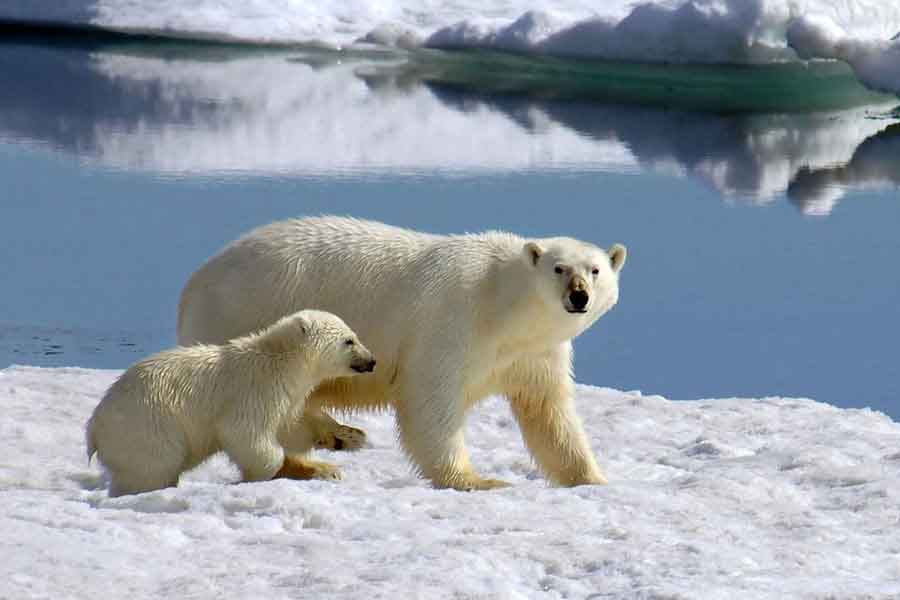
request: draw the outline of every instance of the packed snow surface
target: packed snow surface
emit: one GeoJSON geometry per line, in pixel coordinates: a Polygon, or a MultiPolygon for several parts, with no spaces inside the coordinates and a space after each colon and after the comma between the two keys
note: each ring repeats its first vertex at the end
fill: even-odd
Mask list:
{"type": "Polygon", "coordinates": [[[549,488],[530,462],[506,404],[497,398],[484,403],[470,418],[466,436],[476,464],[485,475],[510,480],[513,488],[471,494],[435,489],[411,475],[395,440],[391,414],[359,415],[350,420],[368,431],[371,445],[356,453],[321,453],[344,467],[345,479],[340,483],[280,481],[236,484],[236,470],[219,457],[186,476],[178,488],[109,499],[99,467],[86,461],[82,426],[118,371],[12,367],[0,371],[0,499],[0,598],[400,598],[897,598],[900,592],[900,426],[876,411],[840,409],[807,400],[780,398],[673,402],[660,397],[579,386],[578,409],[612,484],[605,487],[549,488]]]}

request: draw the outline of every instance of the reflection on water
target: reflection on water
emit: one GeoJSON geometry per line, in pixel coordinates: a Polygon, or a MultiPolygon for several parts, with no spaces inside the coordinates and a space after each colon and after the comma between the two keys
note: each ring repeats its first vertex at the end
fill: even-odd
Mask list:
{"type": "Polygon", "coordinates": [[[97,49],[8,43],[0,54],[0,137],[42,143],[112,167],[178,174],[250,174],[332,175],[387,172],[493,172],[523,169],[583,168],[614,171],[653,170],[698,179],[725,197],[764,205],[785,194],[806,214],[826,215],[848,189],[897,185],[897,113],[890,112],[897,100],[824,112],[734,115],[467,91],[399,63],[398,56],[351,58],[338,54],[257,52],[163,45],[97,49]]]}
{"type": "Polygon", "coordinates": [[[821,113],[726,115],[568,102],[537,102],[526,99],[463,100],[452,93],[437,95],[461,108],[479,101],[507,114],[527,129],[538,133],[548,122],[565,127],[599,143],[620,144],[642,169],[667,172],[692,177],[711,187],[727,199],[746,199],[756,204],[770,203],[784,193],[806,214],[829,214],[833,205],[850,187],[898,186],[897,163],[898,128],[890,126],[894,118],[877,107],[862,107],[821,113]],[[851,160],[858,161],[857,177],[797,187],[797,180],[807,175],[849,164],[851,160]],[[863,155],[858,148],[871,148],[863,155]]]}
{"type": "Polygon", "coordinates": [[[29,325],[0,324],[0,355],[8,356],[13,363],[25,364],[35,366],[53,366],[88,360],[94,364],[116,364],[121,362],[123,355],[135,360],[147,354],[155,341],[146,339],[131,332],[115,335],[109,333],[73,328],[45,327],[29,325]]]}
{"type": "Polygon", "coordinates": [[[835,201],[843,195],[843,190],[850,188],[857,189],[884,187],[900,188],[900,124],[894,123],[878,133],[864,140],[855,150],[848,161],[837,161],[819,168],[805,167],[793,178],[787,190],[787,194],[791,201],[805,212],[822,214],[828,212],[835,201]]]}

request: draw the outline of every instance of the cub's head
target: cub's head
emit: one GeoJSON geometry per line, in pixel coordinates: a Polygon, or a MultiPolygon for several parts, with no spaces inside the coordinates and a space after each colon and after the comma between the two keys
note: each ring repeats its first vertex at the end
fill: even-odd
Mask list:
{"type": "Polygon", "coordinates": [[[263,340],[267,337],[271,338],[270,350],[276,343],[286,352],[299,351],[312,368],[323,378],[331,378],[355,375],[374,371],[376,362],[372,354],[359,340],[355,332],[333,313],[317,310],[303,310],[282,319],[271,328],[260,335],[263,340]]]}
{"type": "Polygon", "coordinates": [[[618,299],[618,285],[619,275],[626,258],[626,248],[620,244],[615,244],[607,251],[588,243],[570,238],[547,238],[527,242],[523,249],[525,263],[536,273],[535,282],[538,294],[543,300],[555,322],[565,322],[572,326],[564,329],[579,333],[614,306],[618,299]]]}

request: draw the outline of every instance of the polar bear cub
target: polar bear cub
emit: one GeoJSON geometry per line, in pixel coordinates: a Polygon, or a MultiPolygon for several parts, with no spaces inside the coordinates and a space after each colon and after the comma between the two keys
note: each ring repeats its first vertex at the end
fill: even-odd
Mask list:
{"type": "MultiPolygon", "coordinates": [[[[201,344],[162,351],[133,365],[109,388],[87,424],[88,457],[96,453],[111,477],[110,495],[130,494],[177,485],[180,475],[221,450],[239,467],[244,481],[268,480],[276,476],[338,478],[338,469],[324,463],[294,459],[286,465],[285,450],[291,451],[290,444],[279,437],[280,426],[290,411],[300,409],[312,389],[324,379],[351,376],[374,371],[375,360],[354,333],[336,314],[315,310],[304,310],[286,316],[265,329],[218,345],[201,344]]],[[[295,431],[292,438],[304,437],[295,431]]]]}

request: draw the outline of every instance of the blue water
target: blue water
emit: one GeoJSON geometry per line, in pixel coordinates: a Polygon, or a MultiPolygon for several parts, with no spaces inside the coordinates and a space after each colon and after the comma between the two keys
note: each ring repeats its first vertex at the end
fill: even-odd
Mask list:
{"type": "Polygon", "coordinates": [[[445,233],[499,228],[533,236],[570,235],[606,246],[621,241],[630,249],[618,306],[575,342],[578,382],[661,394],[674,399],[777,395],[810,397],[844,407],[873,407],[900,419],[900,382],[897,366],[900,317],[898,153],[900,139],[890,101],[881,100],[862,112],[818,119],[813,115],[682,113],[663,108],[602,105],[594,101],[489,95],[401,78],[368,78],[361,89],[359,72],[348,71],[346,87],[328,64],[298,69],[295,80],[283,78],[283,56],[266,78],[265,60],[253,66],[258,92],[237,95],[220,76],[232,63],[142,49],[142,53],[74,46],[44,46],[32,40],[28,45],[0,44],[0,89],[15,90],[0,100],[0,258],[0,363],[122,368],[142,356],[173,344],[179,290],[193,270],[228,241],[259,224],[291,216],[332,213],[376,219],[407,227],[445,233]],[[851,147],[843,159],[796,167],[824,145],[851,147]],[[518,128],[462,153],[452,149],[498,125],[518,128]],[[366,124],[387,114],[400,105],[400,116],[365,132],[366,124]],[[531,145],[526,159],[504,163],[504,156],[519,156],[512,144],[531,145]],[[423,146],[403,161],[390,162],[417,142],[423,146]],[[630,161],[607,156],[607,146],[630,154],[630,161]],[[874,131],[852,135],[857,120],[874,131]],[[125,56],[125,66],[119,71],[108,61],[125,56]],[[428,90],[408,111],[404,103],[428,90]],[[428,140],[415,137],[417,119],[428,140]],[[589,156],[570,151],[583,142],[589,156]],[[796,170],[779,180],[785,164],[796,170]],[[443,137],[434,133],[453,118],[443,137]]]}

